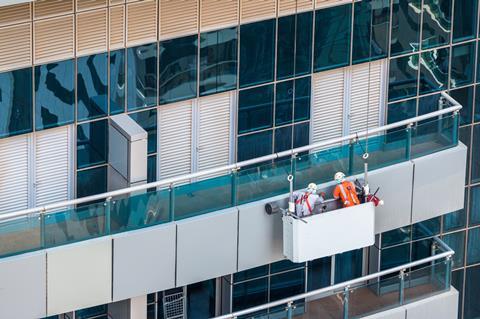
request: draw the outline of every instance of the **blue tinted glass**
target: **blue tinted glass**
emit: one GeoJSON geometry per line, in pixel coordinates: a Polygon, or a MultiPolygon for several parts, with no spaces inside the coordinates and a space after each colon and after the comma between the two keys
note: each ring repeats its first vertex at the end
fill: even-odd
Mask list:
{"type": "Polygon", "coordinates": [[[451,233],[443,236],[442,240],[451,248],[455,251],[455,253],[453,257],[453,264],[454,268],[463,267],[464,262],[465,242],[465,231],[460,231],[462,232],[451,233]]]}
{"type": "Polygon", "coordinates": [[[108,127],[108,120],[101,120],[77,125],[77,169],[103,164],[107,162],[108,127]]]}
{"type": "Polygon", "coordinates": [[[367,61],[370,59],[376,59],[386,57],[388,50],[388,45],[390,6],[390,1],[376,0],[364,0],[355,3],[354,8],[353,46],[352,59],[354,63],[359,63],[367,61]]]}
{"type": "Polygon", "coordinates": [[[294,86],[294,81],[292,80],[278,83],[276,87],[275,117],[275,124],[276,126],[288,123],[292,123],[293,113],[293,108],[294,86]]]}
{"type": "Polygon", "coordinates": [[[200,95],[204,95],[221,92],[236,88],[237,66],[237,28],[229,28],[222,30],[204,33],[200,34],[200,95]]]}
{"type": "Polygon", "coordinates": [[[458,42],[474,38],[477,30],[477,12],[478,0],[455,0],[454,11],[453,39],[454,42],[458,42]]]}
{"type": "Polygon", "coordinates": [[[82,57],[77,59],[77,121],[97,118],[107,115],[108,94],[107,91],[107,77],[108,55],[105,53],[82,57]]]}
{"type": "Polygon", "coordinates": [[[469,225],[471,226],[480,224],[480,186],[475,186],[470,188],[470,208],[469,225]]]}
{"type": "Polygon", "coordinates": [[[418,110],[418,115],[421,115],[430,113],[438,110],[439,102],[439,100],[441,96],[440,94],[434,94],[432,95],[424,96],[420,98],[419,97],[418,110]]]}
{"type": "Polygon", "coordinates": [[[271,129],[267,131],[261,132],[238,137],[238,143],[237,147],[238,151],[237,157],[237,161],[242,161],[270,154],[272,153],[272,139],[273,137],[271,129]]]}
{"type": "Polygon", "coordinates": [[[275,19],[264,21],[249,24],[241,25],[240,30],[240,70],[239,78],[240,88],[272,81],[274,73],[275,34],[275,19]]]}
{"type": "Polygon", "coordinates": [[[242,283],[233,285],[232,302],[232,311],[237,311],[248,308],[264,304],[268,302],[268,278],[263,278],[255,280],[249,281],[242,283]]]}
{"type": "Polygon", "coordinates": [[[415,240],[436,235],[436,234],[440,233],[440,217],[436,217],[438,218],[435,218],[420,222],[413,225],[412,226],[412,239],[415,240]]]}
{"type": "Polygon", "coordinates": [[[296,36],[296,40],[295,75],[297,76],[311,73],[312,55],[312,49],[313,17],[313,12],[306,12],[297,15],[296,36]]]}
{"type": "MultiPolygon", "coordinates": [[[[470,159],[471,149],[471,136],[472,126],[464,126],[459,128],[459,139],[463,144],[467,146],[467,159],[470,159]]],[[[469,175],[470,169],[470,162],[471,161],[467,160],[465,180],[466,186],[469,182],[470,178],[470,173],[469,175]]]]}
{"type": "Polygon", "coordinates": [[[77,171],[77,197],[79,198],[97,194],[103,193],[107,191],[107,167],[105,166],[95,168],[81,171],[77,171]]]}
{"type": "Polygon", "coordinates": [[[416,117],[416,98],[411,100],[390,104],[388,104],[387,119],[387,123],[389,124],[404,120],[409,118],[416,117]]]}
{"type": "Polygon", "coordinates": [[[155,109],[150,110],[139,112],[129,114],[129,116],[139,124],[148,134],[148,154],[157,153],[157,110],[155,109]]]}
{"type": "Polygon", "coordinates": [[[155,155],[151,155],[153,156],[148,156],[147,163],[147,182],[149,183],[153,182],[157,180],[157,156],[155,155]]]}
{"type": "Polygon", "coordinates": [[[270,264],[270,273],[272,274],[289,270],[292,270],[300,267],[304,267],[306,265],[303,263],[294,263],[289,260],[284,260],[270,264]]]}
{"type": "Polygon", "coordinates": [[[198,35],[193,35],[185,37],[168,40],[160,42],[160,104],[178,101],[196,97],[197,93],[196,87],[197,85],[197,59],[198,35]]]}
{"type": "Polygon", "coordinates": [[[463,269],[452,272],[452,282],[451,282],[454,288],[459,292],[458,309],[458,318],[462,318],[463,308],[463,294],[464,288],[463,290],[464,282],[464,270],[463,269]]]}
{"type": "Polygon", "coordinates": [[[309,143],[309,123],[308,122],[294,125],[294,133],[293,148],[296,148],[310,144],[309,143]]]}
{"type": "Polygon", "coordinates": [[[339,283],[356,278],[361,277],[362,273],[363,259],[363,252],[362,248],[357,250],[351,251],[340,254],[335,255],[335,283],[339,283]]]}
{"type": "Polygon", "coordinates": [[[157,103],[157,43],[139,46],[127,49],[127,103],[128,111],[150,106],[155,106],[157,103]]]}
{"type": "Polygon", "coordinates": [[[471,171],[472,169],[471,179],[471,183],[480,181],[480,125],[478,124],[473,127],[473,132],[472,151],[471,149],[472,157],[472,164],[471,171]]]}
{"type": "Polygon", "coordinates": [[[421,8],[421,0],[393,0],[393,9],[391,39],[391,56],[416,51],[418,51],[419,47],[421,8]]]}
{"type": "Polygon", "coordinates": [[[480,263],[480,228],[475,228],[473,229],[469,229],[468,232],[467,256],[467,265],[471,265],[473,264],[480,263]]]}
{"type": "Polygon", "coordinates": [[[451,90],[450,95],[464,107],[460,111],[460,125],[468,124],[472,123],[473,119],[473,101],[474,89],[471,85],[471,87],[466,87],[459,89],[451,90]]]}
{"type": "Polygon", "coordinates": [[[275,129],[275,145],[274,152],[279,152],[287,150],[292,148],[292,126],[285,126],[287,127],[283,127],[275,129]]]}
{"type": "Polygon", "coordinates": [[[447,214],[443,216],[443,220],[444,226],[443,224],[444,231],[450,231],[458,229],[464,228],[466,224],[466,214],[464,209],[458,211],[447,214]]]}
{"type": "Polygon", "coordinates": [[[244,90],[239,92],[239,106],[238,133],[240,134],[261,129],[272,127],[273,123],[273,85],[269,85],[246,90],[244,90]]]}
{"type": "Polygon", "coordinates": [[[306,120],[310,118],[311,90],[311,77],[303,77],[305,78],[295,79],[295,96],[294,117],[295,121],[301,121],[306,120]]]}
{"type": "Polygon", "coordinates": [[[259,267],[253,268],[233,274],[233,280],[235,283],[246,280],[264,276],[268,275],[268,265],[264,265],[259,267]]]}
{"type": "Polygon", "coordinates": [[[271,276],[270,281],[270,301],[274,301],[283,299],[292,296],[300,294],[305,292],[305,269],[297,269],[299,270],[291,271],[271,276]]]}
{"type": "Polygon", "coordinates": [[[0,73],[0,138],[13,135],[31,132],[33,124],[32,91],[32,68],[25,69],[8,72],[0,73]]]}
{"type": "Polygon", "coordinates": [[[398,228],[393,230],[382,233],[382,248],[410,241],[411,235],[411,228],[410,226],[406,226],[404,227],[398,228]]]}
{"type": "Polygon", "coordinates": [[[392,268],[410,262],[410,243],[405,244],[381,250],[381,258],[380,269],[383,270],[392,268]]]}
{"type": "Polygon", "coordinates": [[[476,42],[471,42],[466,44],[454,46],[452,49],[451,76],[451,88],[457,87],[468,84],[473,83],[474,71],[476,42]]]}
{"type": "Polygon", "coordinates": [[[420,85],[420,94],[424,94],[430,92],[443,90],[447,88],[448,75],[449,63],[449,49],[445,48],[446,49],[437,49],[430,51],[421,53],[421,62],[420,85]]]}
{"type": "Polygon", "coordinates": [[[75,97],[74,88],[75,69],[74,60],[65,61],[36,66],[35,69],[35,125],[37,130],[68,124],[74,122],[74,101],[75,97]]]}
{"type": "Polygon", "coordinates": [[[215,279],[205,281],[193,284],[187,286],[187,308],[188,318],[197,319],[210,318],[215,317],[216,293],[216,283],[215,279]]]}
{"type": "Polygon", "coordinates": [[[476,87],[475,104],[475,108],[474,121],[475,123],[480,122],[480,85],[477,85],[476,87]]]}
{"type": "Polygon", "coordinates": [[[480,318],[480,309],[479,305],[480,295],[480,285],[478,284],[480,281],[480,266],[473,267],[465,269],[466,272],[465,284],[464,309],[464,319],[471,319],[480,318]]]}
{"type": "Polygon", "coordinates": [[[452,0],[424,0],[423,11],[422,48],[430,48],[450,43],[451,18],[452,14],[452,0]]]}
{"type": "Polygon", "coordinates": [[[418,63],[419,56],[416,54],[414,55],[392,59],[390,60],[389,79],[389,101],[392,101],[417,95],[418,63]]]}
{"type": "Polygon", "coordinates": [[[116,114],[124,112],[125,108],[125,50],[121,49],[122,50],[112,51],[110,53],[110,114],[116,114]]]}
{"type": "Polygon", "coordinates": [[[314,59],[314,70],[318,71],[348,65],[350,54],[351,25],[352,5],[347,3],[346,5],[336,6],[315,11],[315,36],[314,59]]]}
{"type": "Polygon", "coordinates": [[[308,278],[307,282],[308,284],[308,291],[310,291],[330,286],[331,280],[331,257],[326,257],[324,258],[318,259],[308,262],[308,278]]]}
{"type": "Polygon", "coordinates": [[[97,306],[80,310],[75,311],[75,318],[80,319],[89,319],[87,318],[95,317],[101,315],[106,315],[107,313],[107,305],[99,305],[101,306],[97,306]]]}

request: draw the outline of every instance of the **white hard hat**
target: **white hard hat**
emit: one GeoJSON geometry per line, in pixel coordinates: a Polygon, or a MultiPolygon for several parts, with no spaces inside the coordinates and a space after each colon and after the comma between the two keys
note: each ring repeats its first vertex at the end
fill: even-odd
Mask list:
{"type": "Polygon", "coordinates": [[[316,192],[318,187],[317,186],[315,183],[311,183],[309,184],[308,185],[307,190],[313,193],[315,193],[316,192]]]}
{"type": "Polygon", "coordinates": [[[345,178],[345,174],[342,172],[337,172],[334,177],[335,180],[338,181],[343,181],[345,178]]]}

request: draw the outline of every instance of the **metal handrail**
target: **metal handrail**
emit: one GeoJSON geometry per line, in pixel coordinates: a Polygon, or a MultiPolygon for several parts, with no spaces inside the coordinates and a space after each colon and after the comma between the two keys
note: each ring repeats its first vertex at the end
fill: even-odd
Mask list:
{"type": "Polygon", "coordinates": [[[442,96],[453,105],[453,106],[433,112],[379,127],[341,137],[319,142],[289,150],[248,160],[228,165],[170,178],[146,184],[126,188],[118,190],[71,200],[64,201],[34,208],[26,209],[11,213],[4,214],[0,214],[0,221],[12,219],[27,215],[38,213],[42,214],[48,211],[75,205],[111,198],[135,192],[144,191],[148,189],[160,187],[171,187],[176,183],[191,179],[213,175],[217,173],[228,171],[235,171],[244,167],[289,156],[319,148],[357,139],[404,126],[412,124],[449,113],[456,113],[463,107],[457,101],[444,92],[440,92],[442,96]]]}
{"type": "Polygon", "coordinates": [[[214,317],[214,319],[230,319],[235,318],[278,306],[292,303],[297,300],[305,299],[319,295],[330,293],[334,293],[338,291],[342,291],[346,288],[348,289],[358,284],[387,275],[398,272],[424,264],[427,264],[437,260],[445,258],[449,259],[453,256],[455,252],[438,238],[434,236],[434,239],[445,251],[437,255],[429,257],[412,262],[392,268],[378,272],[327,287],[319,289],[287,298],[243,310],[225,315],[214,317]]]}

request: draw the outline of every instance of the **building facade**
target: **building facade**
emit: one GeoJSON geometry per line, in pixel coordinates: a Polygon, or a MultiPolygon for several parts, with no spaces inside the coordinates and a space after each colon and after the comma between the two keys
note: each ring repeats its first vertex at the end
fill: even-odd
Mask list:
{"type": "MultiPolygon", "coordinates": [[[[432,238],[437,236],[455,250],[451,284],[459,291],[458,319],[480,318],[480,113],[479,29],[478,24],[480,8],[476,0],[145,0],[38,0],[0,6],[0,214],[112,191],[109,171],[114,159],[109,157],[109,124],[116,115],[126,114],[148,133],[147,177],[149,182],[201,171],[348,135],[438,110],[440,92],[445,91],[461,104],[459,138],[468,148],[464,208],[376,235],[375,247],[378,251],[378,270],[384,270],[428,256],[432,238]]],[[[206,318],[255,306],[360,277],[369,272],[368,254],[364,248],[298,264],[284,260],[163,291],[149,292],[145,306],[149,318],[164,318],[165,296],[181,293],[185,294],[187,318],[206,318]],[[229,301],[222,300],[226,290],[231,296],[229,301]]],[[[83,309],[70,309],[69,315],[78,318],[108,318],[109,304],[83,309]]]]}

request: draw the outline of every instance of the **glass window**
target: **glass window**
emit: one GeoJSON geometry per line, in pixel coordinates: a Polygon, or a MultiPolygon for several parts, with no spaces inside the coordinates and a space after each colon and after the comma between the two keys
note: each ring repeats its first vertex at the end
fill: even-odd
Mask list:
{"type": "Polygon", "coordinates": [[[157,153],[157,110],[155,109],[150,110],[139,112],[129,114],[129,116],[139,124],[148,134],[148,154],[157,153]]]}
{"type": "Polygon", "coordinates": [[[339,283],[356,278],[361,277],[362,273],[363,259],[363,249],[359,249],[335,255],[335,283],[339,283]]]}
{"type": "Polygon", "coordinates": [[[101,117],[107,115],[108,111],[107,77],[108,57],[107,53],[102,53],[102,54],[80,57],[77,60],[77,120],[79,121],[101,117]]]}
{"type": "Polygon", "coordinates": [[[238,131],[239,134],[272,127],[273,123],[273,85],[266,85],[268,86],[257,87],[252,89],[244,90],[239,92],[238,131]]]}
{"type": "Polygon", "coordinates": [[[32,103],[32,97],[33,93],[32,88],[33,84],[32,73],[32,67],[24,69],[1,73],[0,74],[0,138],[20,134],[31,132],[33,128],[32,103]]]}
{"type": "Polygon", "coordinates": [[[455,253],[453,257],[453,264],[454,268],[463,267],[464,261],[465,239],[465,231],[460,231],[462,232],[451,233],[443,236],[442,240],[451,248],[455,251],[455,253]]]}
{"type": "Polygon", "coordinates": [[[237,68],[237,28],[229,28],[221,30],[203,33],[200,36],[200,84],[199,82],[200,95],[204,95],[226,91],[236,88],[237,68]]]}
{"type": "Polygon", "coordinates": [[[473,264],[480,263],[480,228],[476,227],[478,228],[469,229],[468,232],[467,256],[467,265],[471,265],[473,264]]]}
{"type": "Polygon", "coordinates": [[[446,89],[447,87],[449,63],[449,51],[448,47],[443,49],[437,49],[426,52],[421,53],[421,57],[420,88],[420,94],[423,94],[446,89]]]}
{"type": "Polygon", "coordinates": [[[238,272],[233,274],[233,279],[235,283],[246,280],[261,277],[268,275],[269,267],[268,265],[265,265],[238,272]]]}
{"type": "Polygon", "coordinates": [[[107,163],[108,127],[108,120],[101,120],[77,125],[77,168],[79,169],[107,163]]]}
{"type": "Polygon", "coordinates": [[[424,0],[423,10],[422,43],[422,47],[425,49],[439,46],[450,43],[451,18],[452,14],[452,0],[424,0]]]}
{"type": "Polygon", "coordinates": [[[150,106],[155,106],[157,103],[157,43],[145,45],[129,48],[127,50],[127,103],[128,111],[150,106]]]}
{"type": "Polygon", "coordinates": [[[275,36],[275,19],[270,20],[241,25],[240,30],[240,72],[239,77],[240,87],[245,87],[273,81],[274,71],[275,36]]]}
{"type": "Polygon", "coordinates": [[[471,42],[466,44],[454,46],[452,49],[451,82],[451,87],[453,88],[468,84],[473,83],[474,74],[475,56],[476,42],[471,42]]]}
{"type": "Polygon", "coordinates": [[[393,3],[391,41],[391,54],[392,56],[415,51],[418,51],[419,45],[421,10],[421,0],[394,0],[393,3]]]}
{"type": "Polygon", "coordinates": [[[464,209],[458,211],[447,214],[443,216],[443,220],[444,226],[443,224],[444,231],[450,231],[458,229],[464,228],[466,224],[466,214],[464,209]]]}
{"type": "Polygon", "coordinates": [[[332,257],[325,257],[308,262],[308,281],[307,279],[308,287],[308,291],[311,291],[319,289],[330,286],[331,280],[331,263],[332,257]]]}
{"type": "Polygon", "coordinates": [[[458,89],[452,90],[450,91],[450,95],[464,107],[460,111],[460,125],[471,124],[473,119],[473,100],[474,86],[469,86],[471,87],[466,87],[458,89]]]}
{"type": "MultiPolygon", "coordinates": [[[[432,254],[432,248],[433,240],[431,239],[425,239],[427,240],[423,240],[417,241],[412,243],[412,252],[411,261],[414,261],[423,259],[431,256],[432,254]]],[[[416,268],[422,268],[421,264],[420,266],[413,267],[416,268]]]]}
{"type": "MultiPolygon", "coordinates": [[[[418,100],[418,115],[421,115],[430,113],[438,110],[439,108],[439,99],[441,98],[441,94],[437,94],[429,95],[421,97],[418,100]]],[[[424,120],[427,121],[431,121],[429,120],[424,120]]]]}
{"type": "Polygon", "coordinates": [[[350,57],[351,24],[352,6],[350,3],[345,5],[335,6],[315,11],[315,35],[314,58],[314,70],[319,71],[348,65],[350,57]]]}
{"type": "Polygon", "coordinates": [[[470,226],[476,225],[480,224],[480,186],[475,186],[470,188],[470,211],[469,209],[470,215],[469,222],[470,226]]]}
{"type": "Polygon", "coordinates": [[[463,269],[452,272],[452,280],[451,282],[454,288],[459,292],[458,311],[458,318],[462,318],[463,308],[463,304],[462,299],[463,301],[463,296],[464,270],[463,269]]]}
{"type": "Polygon", "coordinates": [[[310,118],[311,91],[311,76],[302,78],[295,80],[295,97],[294,116],[295,122],[300,121],[306,120],[310,118]]]}
{"type": "Polygon", "coordinates": [[[465,185],[469,184],[470,176],[469,177],[470,168],[470,164],[471,144],[471,138],[472,126],[464,126],[459,128],[459,139],[463,144],[467,146],[467,159],[466,164],[465,185]]]}
{"type": "Polygon", "coordinates": [[[233,285],[232,304],[232,310],[233,312],[252,307],[264,304],[268,302],[268,277],[259,279],[233,285]]]}
{"type": "Polygon", "coordinates": [[[270,281],[270,302],[283,299],[292,296],[300,294],[305,292],[305,268],[274,275],[271,276],[270,281]]]}
{"type": "Polygon", "coordinates": [[[283,127],[275,129],[275,143],[274,152],[281,152],[292,148],[292,126],[285,126],[287,127],[283,127]]]}
{"type": "Polygon", "coordinates": [[[474,121],[475,123],[480,122],[480,85],[477,85],[476,88],[475,108],[474,121]]]}
{"type": "Polygon", "coordinates": [[[313,12],[306,12],[301,14],[282,17],[278,19],[277,52],[277,79],[283,79],[297,75],[301,75],[310,73],[311,65],[311,56],[313,12]]]}
{"type": "Polygon", "coordinates": [[[472,183],[480,181],[480,124],[478,124],[473,127],[473,134],[472,151],[471,149],[472,155],[472,169],[471,167],[472,172],[471,181],[472,183]]]}
{"type": "Polygon", "coordinates": [[[110,52],[110,93],[110,114],[118,114],[124,112],[125,108],[125,49],[110,52]]]}
{"type": "Polygon", "coordinates": [[[35,128],[39,130],[69,124],[74,121],[74,102],[75,98],[74,85],[75,69],[74,60],[59,62],[41,65],[35,67],[35,128]]]}
{"type": "Polygon", "coordinates": [[[367,61],[371,59],[376,59],[386,57],[388,52],[388,45],[390,6],[390,1],[367,0],[355,3],[354,8],[353,46],[352,59],[354,63],[359,63],[367,61]]]}
{"type": "Polygon", "coordinates": [[[440,217],[436,217],[438,218],[435,218],[420,222],[413,225],[412,226],[412,240],[415,240],[427,237],[430,237],[440,233],[440,217]]]}
{"type": "Polygon", "coordinates": [[[417,95],[418,63],[418,54],[392,59],[390,59],[389,78],[389,101],[397,100],[417,95]]]}
{"type": "Polygon", "coordinates": [[[403,243],[410,241],[411,235],[411,228],[410,226],[406,226],[404,227],[398,228],[393,230],[382,233],[382,248],[398,244],[403,243]]]}
{"type": "Polygon", "coordinates": [[[381,261],[380,266],[381,270],[389,269],[410,262],[410,243],[406,243],[408,244],[404,244],[386,249],[381,249],[381,261]]]}
{"type": "Polygon", "coordinates": [[[99,305],[101,306],[97,306],[80,310],[75,311],[75,318],[78,319],[86,319],[99,316],[100,315],[106,315],[107,313],[107,305],[99,305]]]}
{"type": "Polygon", "coordinates": [[[310,144],[309,143],[309,123],[308,122],[294,125],[294,133],[293,148],[296,148],[310,144]]]}
{"type": "Polygon", "coordinates": [[[277,126],[288,123],[292,123],[293,113],[293,108],[294,86],[294,81],[293,80],[289,81],[281,82],[276,85],[275,117],[275,125],[277,126]]]}
{"type": "Polygon", "coordinates": [[[474,38],[476,33],[477,27],[477,10],[478,0],[455,0],[454,11],[453,39],[454,42],[459,42],[474,38]]]}
{"type": "Polygon", "coordinates": [[[215,317],[215,313],[216,283],[215,279],[205,281],[193,284],[187,286],[187,308],[188,318],[197,319],[210,318],[215,317]]]}
{"type": "Polygon", "coordinates": [[[103,166],[101,167],[79,171],[77,173],[77,198],[103,193],[107,191],[107,166],[103,166]]]}
{"type": "Polygon", "coordinates": [[[150,155],[152,156],[148,156],[147,163],[147,183],[149,183],[157,181],[157,156],[155,155],[150,155]]]}
{"type": "Polygon", "coordinates": [[[406,119],[411,118],[416,116],[416,99],[411,99],[413,100],[404,101],[396,103],[388,104],[387,123],[389,124],[401,121],[406,119]]]}
{"type": "Polygon", "coordinates": [[[480,306],[478,301],[480,300],[480,285],[478,284],[480,281],[480,265],[475,267],[467,268],[466,271],[465,285],[464,308],[464,318],[469,319],[480,318],[480,306]]]}
{"type": "Polygon", "coordinates": [[[303,263],[294,263],[289,260],[284,259],[286,260],[281,260],[281,261],[270,264],[270,273],[272,274],[280,272],[284,272],[284,271],[296,269],[300,267],[304,267],[306,265],[303,263]]]}
{"type": "Polygon", "coordinates": [[[237,157],[237,161],[242,161],[270,154],[272,153],[272,139],[273,137],[272,130],[241,136],[238,137],[238,143],[237,148],[238,152],[237,157]]]}

